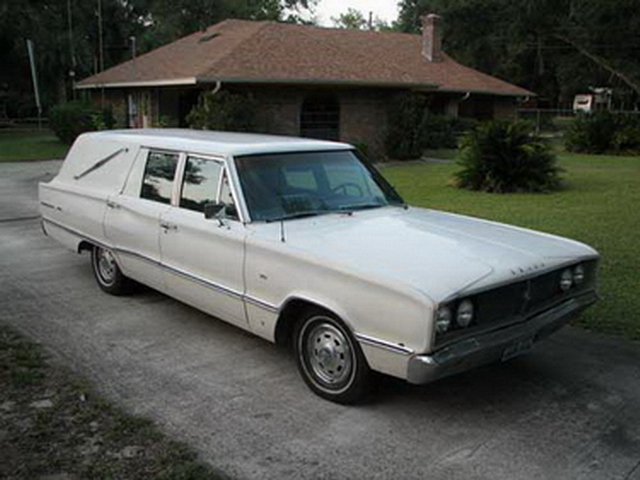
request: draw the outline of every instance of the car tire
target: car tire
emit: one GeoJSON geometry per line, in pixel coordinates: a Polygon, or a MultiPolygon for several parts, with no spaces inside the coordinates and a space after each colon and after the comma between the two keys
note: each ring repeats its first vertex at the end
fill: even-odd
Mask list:
{"type": "Polygon", "coordinates": [[[305,382],[314,393],[328,400],[343,404],[353,404],[362,402],[369,393],[372,373],[358,344],[349,330],[337,316],[323,310],[314,308],[306,311],[296,326],[294,339],[296,363],[299,371],[305,382]]]}
{"type": "Polygon", "coordinates": [[[123,274],[118,265],[115,257],[112,251],[106,248],[94,246],[91,251],[91,263],[94,276],[100,288],[107,293],[114,295],[126,295],[132,293],[135,283],[123,274]]]}

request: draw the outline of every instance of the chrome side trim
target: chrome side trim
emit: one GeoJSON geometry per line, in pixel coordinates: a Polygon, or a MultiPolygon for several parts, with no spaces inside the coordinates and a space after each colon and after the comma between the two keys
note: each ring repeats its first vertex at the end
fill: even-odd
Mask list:
{"type": "Polygon", "coordinates": [[[44,229],[44,223],[47,222],[80,238],[88,241],[98,246],[107,248],[112,249],[113,247],[93,238],[81,233],[76,230],[72,228],[62,224],[49,218],[42,216],[41,218],[44,229]]]}
{"type": "Polygon", "coordinates": [[[126,249],[115,247],[109,247],[113,250],[119,254],[129,255],[138,259],[159,267],[163,266],[159,260],[155,260],[147,256],[141,254],[137,252],[126,249]]]}
{"type": "Polygon", "coordinates": [[[395,344],[390,342],[359,333],[355,333],[355,336],[358,341],[364,344],[376,347],[396,353],[404,355],[411,355],[415,353],[413,350],[402,345],[395,344]]]}
{"type": "Polygon", "coordinates": [[[236,299],[241,300],[263,309],[271,313],[279,313],[279,308],[265,301],[211,281],[204,278],[187,272],[181,269],[168,265],[137,252],[126,249],[109,246],[99,241],[78,232],[55,221],[42,217],[43,223],[48,222],[79,237],[102,247],[109,248],[120,254],[132,256],[156,266],[191,281],[195,282],[236,299]]]}
{"type": "Polygon", "coordinates": [[[245,299],[243,293],[229,288],[196,275],[194,275],[183,270],[160,262],[159,266],[165,270],[189,280],[227,295],[235,299],[241,300],[245,299]]]}
{"type": "Polygon", "coordinates": [[[280,309],[276,306],[252,296],[244,295],[244,300],[248,303],[268,311],[271,313],[278,313],[280,309]]]}

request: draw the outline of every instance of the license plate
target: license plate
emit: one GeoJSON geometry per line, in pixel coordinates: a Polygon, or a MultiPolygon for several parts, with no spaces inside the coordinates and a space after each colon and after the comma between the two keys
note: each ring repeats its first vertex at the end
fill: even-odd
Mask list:
{"type": "Polygon", "coordinates": [[[502,356],[502,361],[506,361],[510,359],[523,354],[527,352],[532,349],[533,343],[533,336],[520,339],[514,342],[505,349],[502,356]]]}

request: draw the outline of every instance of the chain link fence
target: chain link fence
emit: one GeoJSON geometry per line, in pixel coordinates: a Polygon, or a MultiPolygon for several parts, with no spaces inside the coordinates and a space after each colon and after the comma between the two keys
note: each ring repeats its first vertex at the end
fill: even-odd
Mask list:
{"type": "MultiPolygon", "coordinates": [[[[569,109],[517,109],[517,119],[528,121],[535,125],[536,133],[548,136],[555,136],[562,137],[571,124],[574,118],[585,113],[569,109]]],[[[636,115],[640,115],[640,111],[618,110],[612,110],[611,114],[636,115]]]]}

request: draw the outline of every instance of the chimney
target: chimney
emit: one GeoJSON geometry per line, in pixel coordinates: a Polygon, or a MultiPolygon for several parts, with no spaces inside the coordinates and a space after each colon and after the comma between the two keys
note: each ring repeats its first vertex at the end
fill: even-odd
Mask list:
{"type": "Polygon", "coordinates": [[[422,23],[423,55],[431,62],[438,62],[443,60],[442,52],[441,40],[440,19],[441,17],[434,13],[423,15],[421,18],[422,23]]]}

